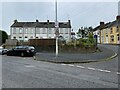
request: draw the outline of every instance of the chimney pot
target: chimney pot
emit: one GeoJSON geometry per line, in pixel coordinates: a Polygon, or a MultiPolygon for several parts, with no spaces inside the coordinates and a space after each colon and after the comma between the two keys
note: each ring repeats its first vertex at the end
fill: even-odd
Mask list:
{"type": "Polygon", "coordinates": [[[18,22],[16,18],[14,21],[14,23],[18,22]]]}
{"type": "Polygon", "coordinates": [[[38,22],[40,21],[36,19],[36,22],[38,22]]]}
{"type": "Polygon", "coordinates": [[[49,22],[49,20],[46,21],[49,22]]]}
{"type": "Polygon", "coordinates": [[[120,15],[118,15],[117,17],[116,15],[116,20],[120,20],[120,15]]]}

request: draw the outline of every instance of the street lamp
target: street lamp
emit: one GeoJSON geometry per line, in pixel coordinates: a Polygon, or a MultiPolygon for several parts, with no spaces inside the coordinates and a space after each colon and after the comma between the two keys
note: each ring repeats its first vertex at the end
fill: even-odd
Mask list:
{"type": "Polygon", "coordinates": [[[57,0],[55,2],[55,18],[56,16],[55,21],[55,29],[56,41],[56,58],[58,55],[58,41],[59,31],[59,27],[57,19],[57,0]]]}

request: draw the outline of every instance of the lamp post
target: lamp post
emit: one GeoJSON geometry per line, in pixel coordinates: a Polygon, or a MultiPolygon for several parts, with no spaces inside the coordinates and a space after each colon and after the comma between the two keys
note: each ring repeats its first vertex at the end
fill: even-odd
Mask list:
{"type": "Polygon", "coordinates": [[[58,55],[58,41],[59,31],[59,27],[57,19],[57,0],[55,0],[55,18],[56,16],[55,21],[55,29],[56,41],[56,58],[58,55]]]}

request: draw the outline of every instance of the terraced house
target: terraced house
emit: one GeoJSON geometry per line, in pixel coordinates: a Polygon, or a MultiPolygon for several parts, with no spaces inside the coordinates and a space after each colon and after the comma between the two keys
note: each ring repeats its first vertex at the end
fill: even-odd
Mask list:
{"type": "Polygon", "coordinates": [[[120,16],[117,16],[115,21],[111,22],[106,24],[104,29],[101,30],[101,43],[112,44],[120,44],[120,16]]]}
{"type": "Polygon", "coordinates": [[[118,16],[115,18],[117,19],[111,22],[105,23],[107,24],[101,23],[103,24],[101,29],[100,26],[97,26],[95,29],[94,33],[99,30],[99,33],[100,39],[99,39],[101,44],[120,44],[120,16],[118,16]]]}
{"type": "MultiPolygon", "coordinates": [[[[48,22],[39,22],[37,19],[36,22],[19,22],[16,20],[13,21],[15,22],[11,25],[10,29],[11,39],[17,39],[18,41],[22,41],[26,42],[30,39],[52,39],[56,38],[55,31],[56,30],[55,27],[55,22],[49,22],[49,20],[46,21],[48,22]]],[[[69,19],[68,22],[59,22],[59,36],[62,36],[66,41],[70,41],[71,39],[71,22],[69,19]]]]}

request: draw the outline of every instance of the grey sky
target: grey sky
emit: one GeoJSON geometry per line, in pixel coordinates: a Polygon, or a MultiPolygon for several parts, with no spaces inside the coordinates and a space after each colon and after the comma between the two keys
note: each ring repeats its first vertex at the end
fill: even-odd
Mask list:
{"type": "MultiPolygon", "coordinates": [[[[58,21],[66,21],[69,19],[70,19],[72,23],[72,27],[74,30],[75,31],[79,30],[77,29],[83,26],[92,26],[94,27],[98,25],[100,21],[104,21],[107,22],[115,20],[115,18],[118,14],[118,3],[116,2],[59,2],[58,5],[58,21]]],[[[10,26],[13,22],[15,18],[16,19],[19,21],[34,21],[37,19],[40,21],[47,21],[48,18],[50,21],[54,21],[55,19],[55,13],[54,2],[5,2],[3,3],[2,4],[2,29],[8,32],[8,35],[10,30],[10,26]]]]}

